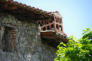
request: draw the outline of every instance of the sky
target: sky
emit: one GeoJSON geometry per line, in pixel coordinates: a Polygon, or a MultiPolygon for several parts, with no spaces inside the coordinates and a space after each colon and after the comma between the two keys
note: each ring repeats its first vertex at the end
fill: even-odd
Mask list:
{"type": "Polygon", "coordinates": [[[51,12],[49,11],[53,12],[54,11],[59,11],[59,12],[63,18],[63,24],[64,32],[69,36],[73,36],[77,38],[79,38],[83,35],[81,35],[83,31],[81,30],[84,30],[86,28],[90,28],[92,31],[92,0],[15,0],[13,1],[17,1],[31,6],[42,9],[43,10],[51,12]]]}

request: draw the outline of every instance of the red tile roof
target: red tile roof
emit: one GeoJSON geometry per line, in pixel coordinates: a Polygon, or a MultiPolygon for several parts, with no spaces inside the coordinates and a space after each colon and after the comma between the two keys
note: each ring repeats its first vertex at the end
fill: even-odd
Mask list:
{"type": "Polygon", "coordinates": [[[29,19],[36,20],[41,20],[54,18],[52,17],[54,16],[50,13],[42,10],[38,8],[33,7],[25,5],[26,4],[19,3],[12,0],[0,0],[0,11],[9,13],[17,17],[19,17],[19,19],[24,18],[21,20],[25,19],[23,20],[31,20],[29,19]]]}

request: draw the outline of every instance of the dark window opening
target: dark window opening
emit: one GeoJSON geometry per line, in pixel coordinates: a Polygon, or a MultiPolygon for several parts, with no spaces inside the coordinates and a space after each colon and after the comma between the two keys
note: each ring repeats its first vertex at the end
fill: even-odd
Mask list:
{"type": "Polygon", "coordinates": [[[61,32],[62,30],[62,25],[61,27],[61,32]]]}
{"type": "Polygon", "coordinates": [[[49,24],[47,21],[46,24],[49,24]]]}
{"type": "Polygon", "coordinates": [[[37,23],[40,24],[39,20],[37,23]]]}
{"type": "Polygon", "coordinates": [[[54,22],[50,20],[50,23],[54,22]]]}
{"type": "Polygon", "coordinates": [[[42,26],[42,24],[39,25],[42,26]]]}
{"type": "Polygon", "coordinates": [[[54,28],[54,24],[53,25],[52,23],[51,28],[54,28]]]}
{"type": "Polygon", "coordinates": [[[46,27],[45,27],[41,30],[45,31],[46,29],[46,27]]]}
{"type": "Polygon", "coordinates": [[[59,31],[59,27],[58,24],[56,24],[56,27],[59,31]]]}
{"type": "Polygon", "coordinates": [[[37,23],[40,24],[40,22],[37,23]]]}
{"type": "Polygon", "coordinates": [[[44,23],[39,21],[38,23],[40,26],[44,25],[42,24],[44,23]]]}
{"type": "Polygon", "coordinates": [[[15,43],[16,39],[16,32],[13,28],[9,27],[5,27],[4,33],[2,41],[3,47],[2,46],[3,50],[3,51],[8,52],[13,52],[16,48],[16,41],[15,43]]]}
{"type": "Polygon", "coordinates": [[[59,29],[61,32],[62,30],[62,26],[60,24],[59,29]]]}
{"type": "Polygon", "coordinates": [[[50,30],[50,26],[47,26],[47,29],[50,30]]]}

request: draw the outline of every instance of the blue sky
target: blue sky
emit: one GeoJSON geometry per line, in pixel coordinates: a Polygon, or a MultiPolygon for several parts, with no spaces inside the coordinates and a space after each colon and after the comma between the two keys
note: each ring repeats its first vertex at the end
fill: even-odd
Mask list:
{"type": "Polygon", "coordinates": [[[64,31],[68,36],[72,35],[78,38],[82,37],[81,36],[82,30],[84,30],[86,28],[91,28],[92,30],[92,0],[14,0],[16,1],[24,3],[28,5],[35,6],[33,7],[39,8],[46,11],[59,11],[63,18],[63,23],[64,31]]]}

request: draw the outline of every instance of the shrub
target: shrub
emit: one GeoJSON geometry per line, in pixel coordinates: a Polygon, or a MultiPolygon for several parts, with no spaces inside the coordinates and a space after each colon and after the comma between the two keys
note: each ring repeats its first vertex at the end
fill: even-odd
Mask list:
{"type": "Polygon", "coordinates": [[[69,42],[66,44],[62,43],[62,42],[57,46],[58,48],[57,53],[56,51],[57,57],[56,56],[55,61],[92,61],[92,31],[88,28],[85,30],[83,30],[82,37],[79,39],[75,41],[74,40],[75,38],[73,36],[69,37],[69,42]]]}

